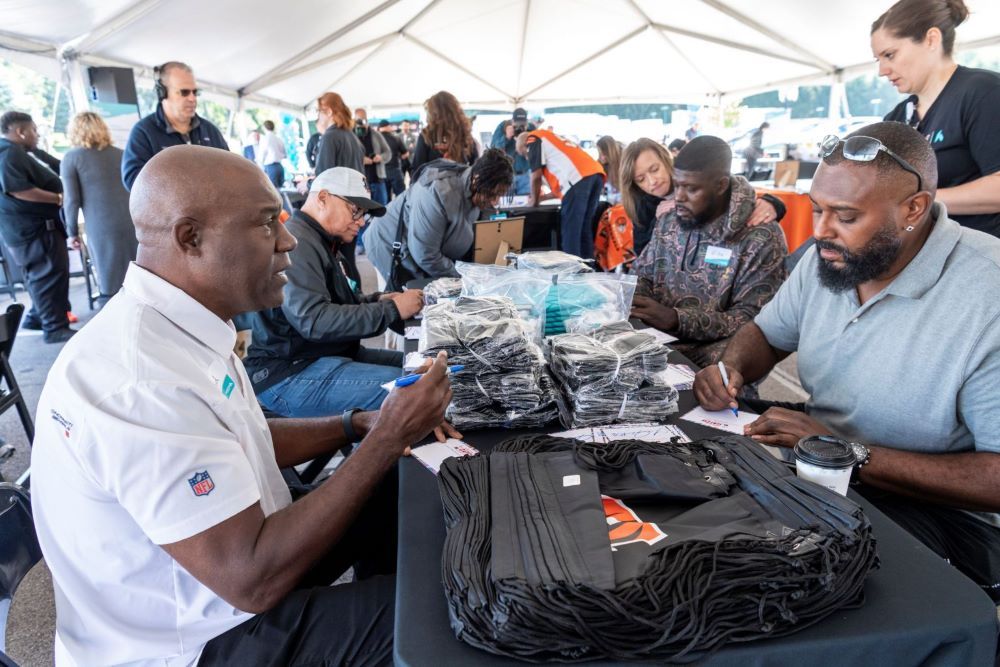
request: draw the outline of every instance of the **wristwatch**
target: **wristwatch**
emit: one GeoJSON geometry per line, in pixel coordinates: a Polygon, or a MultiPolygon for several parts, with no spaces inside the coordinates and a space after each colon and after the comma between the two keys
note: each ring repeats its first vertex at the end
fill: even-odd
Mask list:
{"type": "Polygon", "coordinates": [[[853,468],[850,482],[851,486],[860,484],[860,469],[867,465],[870,461],[871,452],[867,446],[859,442],[847,442],[853,451],[856,461],[854,468],[853,468]]]}
{"type": "Polygon", "coordinates": [[[347,410],[343,412],[341,417],[342,421],[342,427],[349,443],[358,443],[362,438],[353,427],[352,418],[355,413],[363,411],[362,408],[355,407],[347,410]]]}

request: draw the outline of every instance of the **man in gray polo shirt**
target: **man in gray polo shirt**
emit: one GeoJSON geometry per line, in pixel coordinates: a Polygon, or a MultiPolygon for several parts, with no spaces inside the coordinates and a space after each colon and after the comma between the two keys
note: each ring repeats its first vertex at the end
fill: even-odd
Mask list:
{"type": "Polygon", "coordinates": [[[1000,240],[960,226],[948,217],[943,205],[934,202],[937,166],[928,142],[904,123],[875,123],[841,140],[835,137],[824,143],[824,158],[810,192],[818,218],[813,229],[817,247],[807,253],[772,301],[735,335],[722,357],[731,382],[725,387],[717,367],[706,368],[696,376],[695,393],[703,408],[719,410],[731,405],[743,383],[759,380],[792,351],[797,351],[799,379],[810,396],[804,412],[773,406],[746,428],[746,434],[761,443],[791,447],[803,436],[826,433],[863,444],[856,472],[862,494],[1000,601],[1000,412],[1000,250],[1000,240]]]}

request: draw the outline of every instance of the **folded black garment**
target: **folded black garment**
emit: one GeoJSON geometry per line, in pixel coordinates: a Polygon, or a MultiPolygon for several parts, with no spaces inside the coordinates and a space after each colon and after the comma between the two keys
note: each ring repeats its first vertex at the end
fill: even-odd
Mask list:
{"type": "Polygon", "coordinates": [[[604,325],[588,333],[572,333],[553,336],[547,339],[547,353],[553,375],[561,391],[562,421],[567,428],[616,423],[660,421],[677,411],[678,392],[665,380],[664,373],[668,366],[668,350],[650,333],[635,330],[628,322],[617,322],[604,325]]]}
{"type": "Polygon", "coordinates": [[[461,297],[449,302],[441,302],[425,309],[421,344],[426,354],[433,355],[440,351],[447,352],[450,363],[464,365],[465,369],[451,378],[453,397],[446,413],[447,418],[459,429],[496,427],[515,428],[539,428],[558,418],[555,389],[546,369],[543,354],[531,338],[528,325],[522,320],[513,302],[507,297],[461,297]]]}
{"type": "Polygon", "coordinates": [[[863,603],[863,582],[878,562],[870,526],[860,507],[848,499],[798,478],[754,442],[737,435],[669,445],[625,440],[600,445],[547,436],[528,436],[507,441],[487,455],[445,461],[438,476],[447,530],[442,559],[442,574],[452,627],[460,640],[486,651],[527,660],[573,662],[600,659],[695,660],[726,644],[789,634],[815,623],[839,608],[863,603]]]}

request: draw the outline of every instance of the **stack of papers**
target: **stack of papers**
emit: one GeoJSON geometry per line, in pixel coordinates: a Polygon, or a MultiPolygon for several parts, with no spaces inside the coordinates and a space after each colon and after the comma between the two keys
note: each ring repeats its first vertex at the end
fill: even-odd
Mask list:
{"type": "Polygon", "coordinates": [[[587,442],[600,443],[604,444],[618,440],[638,440],[648,442],[666,443],[671,442],[673,438],[678,438],[680,442],[688,442],[692,441],[677,426],[657,423],[638,423],[636,424],[621,424],[582,428],[551,434],[554,436],[575,439],[587,442]]]}

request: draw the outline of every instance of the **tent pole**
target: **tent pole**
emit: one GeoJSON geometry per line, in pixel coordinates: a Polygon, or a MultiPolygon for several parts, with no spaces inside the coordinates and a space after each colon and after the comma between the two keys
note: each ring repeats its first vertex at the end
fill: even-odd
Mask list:
{"type": "Polygon", "coordinates": [[[70,51],[60,51],[58,58],[63,74],[63,78],[69,94],[70,105],[74,113],[79,113],[90,109],[90,99],[88,93],[88,86],[84,78],[83,66],[80,61],[77,53],[70,51]]]}

